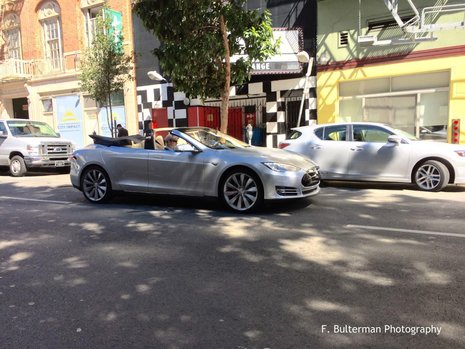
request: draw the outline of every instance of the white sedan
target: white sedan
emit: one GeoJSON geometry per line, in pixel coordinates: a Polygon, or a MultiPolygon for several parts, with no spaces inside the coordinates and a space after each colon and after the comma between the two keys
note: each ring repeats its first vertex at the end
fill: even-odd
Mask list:
{"type": "Polygon", "coordinates": [[[439,191],[449,184],[465,184],[465,146],[428,141],[421,141],[407,133],[382,124],[374,123],[347,123],[323,124],[293,128],[290,137],[279,144],[280,148],[308,156],[320,166],[320,175],[322,180],[339,180],[414,183],[420,190],[429,191],[439,191]]]}

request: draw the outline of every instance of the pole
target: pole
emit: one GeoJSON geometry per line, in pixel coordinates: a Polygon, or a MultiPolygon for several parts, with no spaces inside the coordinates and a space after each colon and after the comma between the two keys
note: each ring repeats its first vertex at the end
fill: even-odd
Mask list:
{"type": "Polygon", "coordinates": [[[313,62],[313,58],[312,56],[309,60],[305,77],[304,87],[303,89],[301,102],[299,112],[298,119],[296,127],[300,126],[302,111],[303,111],[304,101],[308,96],[308,84],[310,75],[312,70],[313,62]]]}

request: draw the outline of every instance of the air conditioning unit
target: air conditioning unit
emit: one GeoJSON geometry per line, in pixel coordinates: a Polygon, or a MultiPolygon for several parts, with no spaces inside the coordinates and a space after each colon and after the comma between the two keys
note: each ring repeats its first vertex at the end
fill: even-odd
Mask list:
{"type": "Polygon", "coordinates": [[[373,35],[366,35],[364,36],[359,36],[357,41],[360,46],[370,46],[374,44],[377,40],[377,37],[373,35]]]}

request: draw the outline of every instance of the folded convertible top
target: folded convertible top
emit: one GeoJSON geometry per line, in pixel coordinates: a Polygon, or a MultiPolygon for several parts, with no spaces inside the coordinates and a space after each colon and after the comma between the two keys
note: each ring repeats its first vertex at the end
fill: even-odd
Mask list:
{"type": "Polygon", "coordinates": [[[128,140],[134,143],[140,143],[146,139],[147,138],[143,136],[138,134],[137,135],[133,135],[115,138],[91,134],[93,135],[88,135],[94,140],[94,144],[98,144],[106,146],[122,146],[127,145],[128,140]]]}

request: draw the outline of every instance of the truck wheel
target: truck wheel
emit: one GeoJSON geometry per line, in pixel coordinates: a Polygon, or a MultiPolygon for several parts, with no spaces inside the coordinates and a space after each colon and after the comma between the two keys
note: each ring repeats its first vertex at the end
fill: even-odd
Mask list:
{"type": "Polygon", "coordinates": [[[10,170],[10,174],[15,177],[20,177],[25,175],[27,171],[27,168],[25,164],[24,160],[21,156],[17,155],[15,157],[14,155],[10,161],[9,170],[10,170]]]}

